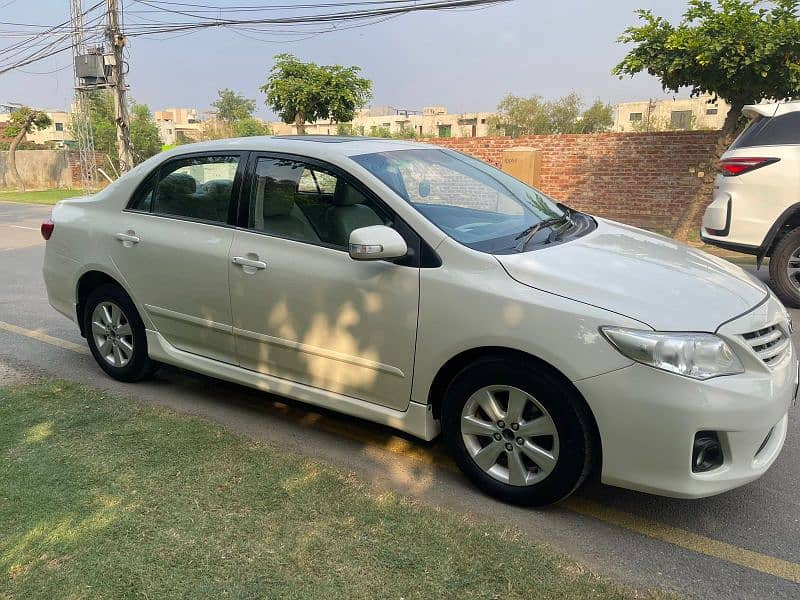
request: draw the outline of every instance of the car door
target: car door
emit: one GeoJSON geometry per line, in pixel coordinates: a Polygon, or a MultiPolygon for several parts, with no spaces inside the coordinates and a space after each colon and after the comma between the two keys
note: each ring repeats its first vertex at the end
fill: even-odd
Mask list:
{"type": "Polygon", "coordinates": [[[340,171],[308,159],[270,155],[253,155],[248,182],[241,200],[246,207],[231,246],[230,283],[234,333],[241,367],[396,409],[405,409],[410,399],[419,299],[419,269],[412,260],[363,262],[352,260],[347,252],[350,229],[385,223],[395,227],[414,246],[413,233],[370,193],[340,171]]]}
{"type": "Polygon", "coordinates": [[[158,330],[170,344],[185,351],[233,364],[237,361],[232,333],[232,321],[228,280],[229,251],[233,238],[233,228],[229,223],[240,185],[239,165],[244,159],[240,152],[190,154],[166,162],[147,178],[135,193],[127,209],[121,213],[116,227],[106,233],[113,238],[110,254],[132,293],[158,330]]]}

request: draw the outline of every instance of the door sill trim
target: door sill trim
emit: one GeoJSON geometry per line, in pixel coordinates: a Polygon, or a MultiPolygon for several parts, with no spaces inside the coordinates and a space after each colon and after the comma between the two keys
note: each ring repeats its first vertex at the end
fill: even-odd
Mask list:
{"type": "Polygon", "coordinates": [[[299,383],[248,370],[238,366],[224,363],[181,350],[171,345],[160,333],[150,329],[146,330],[149,355],[154,360],[182,368],[212,377],[244,385],[269,393],[289,398],[388,426],[410,434],[427,441],[431,440],[439,434],[440,429],[438,421],[434,419],[430,405],[410,402],[405,411],[401,411],[299,383]]]}

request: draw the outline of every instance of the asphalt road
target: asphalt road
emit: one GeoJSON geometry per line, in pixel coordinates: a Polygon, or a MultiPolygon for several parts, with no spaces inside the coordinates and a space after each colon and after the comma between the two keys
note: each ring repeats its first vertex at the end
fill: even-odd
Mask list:
{"type": "MultiPolygon", "coordinates": [[[[50,208],[0,202],[0,384],[22,374],[69,378],[183,413],[200,415],[256,439],[266,440],[284,450],[336,464],[359,475],[380,490],[396,490],[424,501],[495,521],[499,527],[516,527],[596,571],[635,587],[668,589],[690,598],[800,598],[800,503],[797,477],[800,460],[800,432],[795,412],[784,451],[770,471],[755,483],[713,498],[691,501],[662,498],[592,483],[564,505],[543,510],[530,510],[507,506],[477,493],[458,472],[437,443],[427,444],[382,427],[172,368],[163,368],[152,381],[133,385],[120,384],[106,377],[88,354],[76,326],[49,307],[41,277],[43,244],[37,228],[50,208]]],[[[793,311],[796,322],[800,323],[800,311],[793,311]]]]}

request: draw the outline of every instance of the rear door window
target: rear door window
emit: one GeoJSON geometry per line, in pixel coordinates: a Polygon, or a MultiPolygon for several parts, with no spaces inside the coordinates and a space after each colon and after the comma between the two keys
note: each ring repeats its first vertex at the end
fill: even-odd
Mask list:
{"type": "Polygon", "coordinates": [[[239,162],[239,156],[215,156],[192,157],[175,160],[161,167],[157,190],[154,198],[152,212],[157,214],[181,217],[219,223],[227,222],[232,196],[233,186],[239,162]]]}

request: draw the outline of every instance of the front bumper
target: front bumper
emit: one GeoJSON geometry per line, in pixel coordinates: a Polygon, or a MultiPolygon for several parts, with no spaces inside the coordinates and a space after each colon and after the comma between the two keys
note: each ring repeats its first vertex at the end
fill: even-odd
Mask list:
{"type": "Polygon", "coordinates": [[[748,483],[763,475],[779,455],[786,437],[789,409],[794,400],[797,386],[798,364],[796,352],[791,345],[781,358],[768,366],[759,359],[740,334],[758,330],[768,324],[779,324],[790,335],[780,302],[772,298],[750,313],[720,327],[717,332],[733,346],[745,366],[745,374],[700,381],[682,377],[639,364],[587,379],[575,382],[594,414],[601,437],[603,458],[602,481],[608,484],[673,497],[696,498],[714,495],[748,483]],[[724,462],[720,467],[704,473],[692,473],[692,452],[694,437],[698,431],[714,431],[718,433],[724,453],[724,462]]]}

